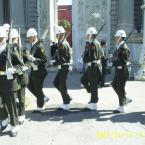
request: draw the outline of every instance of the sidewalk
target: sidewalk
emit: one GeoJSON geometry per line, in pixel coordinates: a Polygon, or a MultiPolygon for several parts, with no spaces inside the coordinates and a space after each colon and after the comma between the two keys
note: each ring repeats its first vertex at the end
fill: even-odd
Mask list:
{"type": "MultiPolygon", "coordinates": [[[[44,86],[44,93],[49,96],[50,100],[46,105],[46,109],[44,113],[38,114],[33,114],[31,110],[35,109],[36,105],[34,95],[29,98],[31,103],[28,107],[26,113],[26,120],[24,125],[20,126],[20,130],[18,136],[15,138],[10,138],[8,135],[4,136],[0,136],[0,145],[144,145],[145,143],[145,82],[141,82],[131,81],[127,82],[126,90],[127,94],[133,101],[132,103],[127,106],[128,113],[120,114],[115,115],[111,112],[118,107],[118,99],[116,95],[111,87],[99,88],[99,94],[98,111],[88,112],[90,111],[83,111],[89,101],[89,96],[84,89],[80,87],[80,78],[82,74],[74,72],[69,74],[68,85],[69,93],[73,99],[71,103],[71,108],[72,108],[70,112],[64,112],[56,111],[57,107],[62,103],[61,97],[59,93],[53,86],[53,80],[55,76],[56,72],[49,72],[46,80],[44,86]]],[[[27,95],[31,96],[27,90],[27,95]]]]}

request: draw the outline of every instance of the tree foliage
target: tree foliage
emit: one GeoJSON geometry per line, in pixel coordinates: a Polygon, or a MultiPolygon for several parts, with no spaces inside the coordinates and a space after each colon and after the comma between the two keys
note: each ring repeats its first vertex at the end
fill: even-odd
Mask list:
{"type": "Polygon", "coordinates": [[[71,23],[67,20],[63,19],[64,20],[60,20],[58,23],[59,26],[63,26],[66,31],[69,31],[71,27],[71,23]]]}

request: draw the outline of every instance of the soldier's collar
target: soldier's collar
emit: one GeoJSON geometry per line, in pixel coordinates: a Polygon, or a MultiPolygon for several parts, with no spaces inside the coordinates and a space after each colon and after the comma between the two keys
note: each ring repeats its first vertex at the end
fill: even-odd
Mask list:
{"type": "Polygon", "coordinates": [[[36,44],[38,40],[37,39],[32,43],[32,47],[36,44]]]}
{"type": "Polygon", "coordinates": [[[122,42],[121,42],[117,45],[117,49],[119,49],[122,44],[123,46],[124,42],[123,40],[122,42]]]}

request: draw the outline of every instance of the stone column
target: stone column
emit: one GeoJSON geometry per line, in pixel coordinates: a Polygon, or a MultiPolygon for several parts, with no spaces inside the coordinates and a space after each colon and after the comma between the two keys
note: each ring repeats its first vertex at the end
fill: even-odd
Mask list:
{"type": "Polygon", "coordinates": [[[73,38],[73,64],[75,69],[80,70],[82,69],[82,64],[78,62],[79,57],[80,58],[84,51],[86,38],[86,30],[90,27],[95,27],[97,30],[98,31],[102,25],[104,20],[105,24],[106,22],[106,25],[102,31],[97,38],[98,40],[103,39],[108,40],[110,36],[110,29],[108,25],[109,25],[109,22],[107,17],[109,17],[109,12],[108,12],[110,9],[108,5],[109,3],[110,5],[110,0],[91,0],[91,3],[90,0],[72,0],[72,18],[73,26],[72,30],[73,38]]]}
{"type": "Polygon", "coordinates": [[[54,25],[56,22],[56,0],[39,0],[38,3],[38,14],[39,12],[38,27],[39,29],[38,30],[40,35],[40,37],[48,26],[49,30],[49,31],[44,41],[44,44],[47,49],[47,55],[49,59],[50,57],[50,45],[51,41],[50,43],[51,39],[53,42],[54,38],[54,25]]]}
{"type": "Polygon", "coordinates": [[[73,0],[72,3],[72,19],[73,23],[72,32],[72,36],[73,40],[72,38],[73,48],[73,65],[77,68],[79,68],[78,64],[77,59],[79,56],[78,50],[79,48],[78,49],[79,44],[78,31],[78,0],[73,0]]]}
{"type": "Polygon", "coordinates": [[[119,10],[118,25],[118,29],[122,29],[126,30],[127,34],[128,33],[133,29],[134,23],[134,12],[133,14],[134,10],[134,0],[119,0],[119,10]]]}
{"type": "Polygon", "coordinates": [[[142,15],[144,15],[143,22],[143,56],[142,54],[143,58],[143,64],[145,69],[145,0],[144,1],[144,3],[141,8],[142,8],[144,14],[142,15]]]}
{"type": "Polygon", "coordinates": [[[12,0],[14,1],[10,1],[10,20],[14,19],[13,20],[13,26],[18,28],[19,26],[21,29],[21,30],[25,28],[25,21],[24,6],[24,1],[22,0],[12,0]]]}

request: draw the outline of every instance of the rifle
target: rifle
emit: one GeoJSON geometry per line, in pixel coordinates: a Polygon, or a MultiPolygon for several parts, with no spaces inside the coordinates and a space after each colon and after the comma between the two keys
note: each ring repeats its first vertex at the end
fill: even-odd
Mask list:
{"type": "Polygon", "coordinates": [[[132,30],[128,35],[124,41],[124,43],[126,43],[132,34],[134,30],[134,27],[132,30]]]}
{"type": "MultiPolygon", "coordinates": [[[[121,46],[122,46],[126,43],[132,34],[134,30],[133,28],[132,30],[128,35],[124,41],[125,42],[121,45],[119,47],[117,53],[115,50],[116,53],[113,55],[115,56],[113,60],[116,60],[118,57],[119,52],[120,54],[121,48],[120,50],[121,46]]],[[[128,52],[130,53],[129,49],[128,52]]]]}
{"type": "Polygon", "coordinates": [[[9,67],[13,68],[13,66],[11,60],[10,53],[11,45],[12,41],[11,43],[12,39],[11,38],[11,33],[13,22],[13,21],[12,19],[10,26],[9,35],[8,33],[8,37],[9,41],[8,39],[8,45],[6,55],[6,71],[9,67]]]}
{"type": "Polygon", "coordinates": [[[37,46],[42,42],[43,42],[49,30],[49,25],[45,30],[41,37],[40,37],[34,46],[34,51],[33,49],[30,50],[33,50],[31,53],[33,56],[37,49],[37,46]]]}
{"type": "Polygon", "coordinates": [[[65,37],[63,38],[61,42],[58,42],[61,44],[67,39],[70,34],[72,26],[73,25],[71,25],[68,32],[66,34],[65,32],[65,37]]]}
{"type": "Polygon", "coordinates": [[[100,28],[98,31],[98,34],[97,32],[96,37],[98,36],[103,29],[105,25],[105,22],[100,28]]]}
{"type": "Polygon", "coordinates": [[[23,58],[23,56],[21,55],[23,55],[22,51],[23,53],[22,47],[21,38],[20,27],[19,29],[19,49],[20,61],[23,66],[25,66],[23,58]]]}
{"type": "MultiPolygon", "coordinates": [[[[57,43],[56,44],[56,48],[57,48],[53,57],[54,60],[56,57],[56,59],[60,59],[59,54],[58,48],[59,49],[65,48],[64,47],[63,42],[67,39],[70,34],[72,26],[72,24],[68,31],[69,32],[65,33],[65,35],[63,39],[57,43]]],[[[68,46],[68,56],[69,54],[68,58],[70,59],[70,54],[69,49],[70,49],[68,46]]],[[[63,57],[62,58],[65,62],[65,58],[63,57]]]]}

